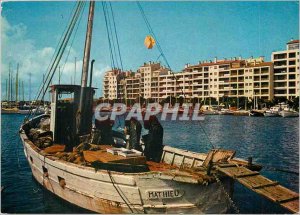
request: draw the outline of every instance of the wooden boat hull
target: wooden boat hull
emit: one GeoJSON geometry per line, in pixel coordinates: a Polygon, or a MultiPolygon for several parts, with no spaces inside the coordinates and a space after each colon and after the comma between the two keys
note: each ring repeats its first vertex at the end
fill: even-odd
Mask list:
{"type": "MultiPolygon", "coordinates": [[[[98,213],[136,213],[225,213],[229,208],[229,202],[221,186],[215,182],[208,184],[200,184],[192,179],[174,175],[166,175],[160,172],[128,173],[124,173],[101,170],[96,172],[94,168],[78,165],[61,160],[53,156],[49,156],[42,153],[39,150],[27,137],[24,132],[20,134],[24,147],[24,151],[31,168],[34,178],[42,185],[51,192],[63,199],[78,206],[98,213]]],[[[229,194],[233,185],[232,180],[227,177],[222,179],[222,183],[229,194]]]]}

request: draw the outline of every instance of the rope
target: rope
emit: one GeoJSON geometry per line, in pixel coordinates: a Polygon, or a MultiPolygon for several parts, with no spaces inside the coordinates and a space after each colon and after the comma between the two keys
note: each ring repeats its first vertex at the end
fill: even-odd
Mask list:
{"type": "Polygon", "coordinates": [[[122,196],[120,192],[117,188],[113,179],[109,170],[107,171],[112,183],[114,187],[118,193],[119,195],[128,207],[130,209],[131,213],[135,213],[134,212],[123,196],[122,196]]]}
{"type": "Polygon", "coordinates": [[[211,141],[203,126],[201,125],[201,121],[200,123],[200,127],[207,138],[207,141],[208,139],[210,146],[211,144],[212,149],[215,149],[215,147],[213,143],[211,141]]]}
{"type": "MultiPolygon", "coordinates": [[[[58,51],[57,52],[54,60],[49,71],[48,72],[45,82],[42,84],[45,84],[49,77],[52,69],[55,64],[55,62],[56,62],[65,42],[70,31],[72,23],[73,23],[77,13],[80,5],[81,4],[80,1],[77,5],[76,10],[72,18],[71,22],[68,27],[67,31],[66,31],[64,36],[63,41],[62,41],[58,51]]],[[[32,112],[32,106],[30,106],[30,110],[28,115],[26,116],[25,121],[28,120],[29,116],[31,116],[32,112]]],[[[38,99],[42,91],[42,89],[40,89],[36,98],[36,100],[38,99]]]]}
{"type": "Polygon", "coordinates": [[[299,175],[299,172],[290,170],[287,170],[275,167],[268,166],[264,166],[265,169],[271,171],[276,171],[280,172],[293,174],[298,175],[299,175]]]}
{"type": "Polygon", "coordinates": [[[112,7],[111,2],[109,2],[112,16],[113,23],[114,29],[116,40],[118,50],[119,58],[121,66],[122,71],[124,70],[123,67],[123,65],[121,55],[119,43],[118,36],[117,32],[116,27],[114,16],[113,8],[112,7]]]}
{"type": "Polygon", "coordinates": [[[107,15],[108,19],[109,32],[110,32],[112,43],[113,53],[115,57],[116,68],[120,68],[119,65],[118,59],[117,57],[115,43],[113,33],[111,21],[109,10],[107,5],[105,1],[107,15]]]}
{"type": "MultiPolygon", "coordinates": [[[[111,2],[109,2],[110,7],[111,11],[112,19],[114,30],[115,35],[116,39],[117,47],[119,58],[121,69],[121,71],[124,71],[122,59],[121,54],[119,42],[118,35],[116,28],[115,20],[114,18],[114,14],[111,2]]],[[[118,82],[121,80],[117,80],[117,92],[118,98],[120,97],[122,103],[122,96],[120,96],[120,91],[118,85],[119,87],[118,82]]]]}
{"type": "MultiPolygon", "coordinates": [[[[167,59],[161,47],[157,37],[156,36],[149,22],[141,5],[138,1],[136,2],[138,6],[144,20],[148,29],[150,35],[151,34],[153,36],[156,42],[158,49],[160,53],[160,56],[158,57],[163,57],[164,60],[171,72],[175,81],[175,86],[177,86],[178,80],[178,79],[172,71],[167,59]]],[[[186,98],[186,96],[183,90],[183,87],[179,85],[181,90],[182,95],[186,98]]]]}
{"type": "MultiPolygon", "coordinates": [[[[137,0],[137,4],[143,17],[148,29],[150,34],[153,36],[157,44],[157,46],[160,52],[160,54],[158,58],[163,57],[167,65],[170,69],[171,70],[171,68],[162,49],[158,40],[149,22],[141,5],[137,0]]],[[[207,138],[209,142],[212,147],[212,149],[216,148],[210,140],[206,132],[200,122],[200,126],[202,130],[207,138]]],[[[175,86],[177,86],[178,80],[174,73],[174,72],[171,71],[171,72],[175,81],[175,86]]],[[[186,96],[183,90],[183,87],[179,85],[183,96],[186,98],[186,96]]]]}
{"type": "Polygon", "coordinates": [[[83,9],[81,11],[80,17],[78,23],[77,21],[77,26],[75,32],[73,36],[73,38],[69,47],[69,49],[66,57],[65,62],[61,71],[61,75],[63,72],[68,59],[70,52],[76,36],[78,29],[82,19],[83,13],[86,3],[86,1],[84,1],[83,9]]]}
{"type": "Polygon", "coordinates": [[[216,174],[213,174],[213,175],[215,178],[217,182],[220,186],[222,189],[226,197],[228,198],[230,205],[234,210],[236,214],[239,214],[240,212],[238,208],[235,204],[234,202],[226,190],[220,179],[218,178],[216,174]]]}
{"type": "Polygon", "coordinates": [[[112,68],[115,68],[115,63],[113,54],[111,41],[110,36],[108,24],[106,8],[105,6],[106,6],[105,2],[102,2],[102,6],[105,20],[106,27],[107,31],[107,35],[109,44],[110,56],[111,60],[111,64],[112,68]]]}
{"type": "MultiPolygon", "coordinates": [[[[53,77],[56,71],[58,65],[61,59],[65,49],[71,36],[74,29],[76,23],[78,19],[80,12],[83,7],[83,2],[79,2],[77,6],[76,10],[69,25],[68,29],[64,36],[64,38],[61,44],[56,56],[48,73],[45,81],[43,84],[45,85],[46,82],[48,81],[48,82],[46,89],[48,88],[53,77]],[[50,77],[49,81],[48,79],[50,77]],[[52,75],[51,73],[52,71],[52,75]]],[[[29,114],[26,116],[25,121],[29,120],[28,119],[32,114],[32,105],[30,108],[29,114]]],[[[46,91],[45,91],[42,89],[41,89],[38,94],[37,98],[39,98],[42,92],[43,92],[43,96],[45,95],[46,91]]],[[[38,111],[39,107],[38,105],[33,115],[38,111]]]]}
{"type": "MultiPolygon", "coordinates": [[[[66,24],[66,25],[63,31],[63,34],[61,34],[59,41],[56,46],[55,49],[55,51],[52,56],[48,66],[44,74],[42,75],[46,74],[50,67],[51,63],[53,60],[55,55],[56,55],[58,48],[58,47],[62,40],[64,34],[68,28],[68,24],[66,24]]],[[[69,15],[68,21],[67,23],[69,23],[71,19],[72,16],[71,16],[73,13],[76,7],[76,5],[75,3],[70,14],[69,15]]],[[[39,87],[38,86],[38,91],[40,91],[41,90],[44,83],[42,81],[39,87]]],[[[36,100],[39,98],[34,99],[36,100]]]]}

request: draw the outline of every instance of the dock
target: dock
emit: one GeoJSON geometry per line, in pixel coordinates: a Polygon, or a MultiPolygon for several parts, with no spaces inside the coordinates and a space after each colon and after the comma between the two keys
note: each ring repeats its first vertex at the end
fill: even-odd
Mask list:
{"type": "Polygon", "coordinates": [[[232,178],[251,190],[268,199],[280,205],[288,210],[293,213],[299,213],[299,194],[286,188],[282,186],[277,182],[264,177],[256,171],[252,171],[244,167],[238,166],[235,164],[226,164],[224,165],[220,164],[215,168],[220,172],[232,178]]]}

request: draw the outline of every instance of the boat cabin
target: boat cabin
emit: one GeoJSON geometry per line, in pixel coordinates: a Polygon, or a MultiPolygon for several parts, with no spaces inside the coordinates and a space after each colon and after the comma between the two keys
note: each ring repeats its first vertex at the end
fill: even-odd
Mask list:
{"type": "MultiPolygon", "coordinates": [[[[52,85],[50,91],[52,95],[51,98],[51,118],[50,129],[53,133],[53,141],[56,143],[63,144],[67,143],[69,138],[70,134],[76,134],[77,129],[76,125],[77,115],[80,101],[81,85],[52,85]]],[[[89,104],[86,104],[86,106],[92,106],[93,96],[96,88],[88,87],[87,86],[86,91],[89,95],[89,104]]],[[[89,111],[92,112],[92,109],[89,111]]]]}

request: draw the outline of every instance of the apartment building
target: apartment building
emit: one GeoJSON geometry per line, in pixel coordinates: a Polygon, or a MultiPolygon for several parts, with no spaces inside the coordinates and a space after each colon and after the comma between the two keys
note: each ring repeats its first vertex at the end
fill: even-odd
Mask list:
{"type": "Polygon", "coordinates": [[[119,98],[125,98],[125,78],[129,77],[132,73],[132,71],[129,71],[123,72],[119,69],[114,69],[110,71],[107,71],[104,76],[103,92],[104,98],[110,99],[111,100],[119,98]]]}
{"type": "Polygon", "coordinates": [[[129,74],[125,79],[124,85],[124,89],[125,99],[134,100],[139,97],[142,96],[140,91],[140,87],[141,75],[140,73],[133,73],[133,72],[129,74]]]}
{"type": "Polygon", "coordinates": [[[104,98],[107,98],[111,100],[117,98],[117,76],[120,72],[120,70],[114,70],[106,72],[104,77],[103,92],[104,98]]]}
{"type": "Polygon", "coordinates": [[[280,51],[272,52],[272,61],[274,65],[274,96],[280,98],[280,97],[288,99],[291,99],[299,96],[299,40],[292,40],[286,44],[286,50],[280,51]]]}
{"type": "Polygon", "coordinates": [[[168,69],[155,62],[144,63],[136,72],[123,72],[116,70],[107,72],[104,79],[104,97],[110,99],[123,98],[134,100],[141,96],[147,99],[151,98],[158,102],[170,96],[177,97],[184,97],[188,99],[196,98],[201,99],[214,98],[218,101],[224,97],[237,98],[245,97],[249,99],[259,98],[265,100],[271,100],[275,97],[293,98],[299,95],[299,40],[294,40],[287,43],[287,50],[272,53],[272,62],[265,62],[263,57],[244,59],[237,57],[229,59],[216,59],[209,61],[201,61],[195,65],[186,64],[184,69],[180,72],[172,72],[168,69]]]}
{"type": "Polygon", "coordinates": [[[184,73],[187,73],[189,77],[192,75],[193,84],[191,88],[193,98],[194,97],[199,97],[203,99],[210,97],[218,100],[223,97],[227,97],[238,98],[243,97],[252,98],[257,97],[265,100],[269,100],[273,98],[273,87],[272,83],[273,79],[273,66],[271,62],[264,62],[263,57],[258,58],[242,59],[238,58],[219,60],[215,59],[214,61],[206,62],[201,62],[197,65],[191,66],[187,66],[184,73]]]}
{"type": "Polygon", "coordinates": [[[252,98],[257,97],[262,99],[269,100],[273,98],[273,64],[270,62],[264,62],[262,58],[254,59],[252,58],[245,60],[235,58],[230,60],[218,60],[201,62],[197,65],[186,65],[186,68],[181,72],[175,73],[171,73],[169,69],[161,67],[159,63],[149,63],[145,64],[139,68],[138,72],[134,73],[132,72],[125,75],[123,81],[117,81],[117,78],[121,73],[109,71],[105,76],[104,85],[104,98],[117,99],[117,91],[122,91],[119,95],[125,94],[124,98],[133,100],[141,96],[146,99],[151,98],[158,102],[170,96],[177,97],[184,97],[188,99],[195,98],[205,99],[211,97],[218,100],[223,97],[231,97],[236,98],[243,97],[252,98]]]}
{"type": "Polygon", "coordinates": [[[138,70],[138,74],[139,72],[141,76],[140,79],[140,84],[141,96],[142,96],[147,99],[147,98],[151,98],[152,89],[151,84],[154,80],[152,80],[152,78],[154,75],[154,71],[157,71],[162,68],[161,67],[160,63],[151,62],[151,61],[148,63],[144,63],[138,70]]]}

